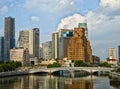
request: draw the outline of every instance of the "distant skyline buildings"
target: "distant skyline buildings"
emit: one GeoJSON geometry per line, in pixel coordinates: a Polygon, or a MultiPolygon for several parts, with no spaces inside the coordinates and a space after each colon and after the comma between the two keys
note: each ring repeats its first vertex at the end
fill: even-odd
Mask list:
{"type": "Polygon", "coordinates": [[[120,63],[120,44],[118,47],[118,59],[120,63]]]}
{"type": "Polygon", "coordinates": [[[19,47],[21,47],[28,48],[30,55],[30,57],[35,57],[39,58],[39,29],[38,28],[34,28],[30,30],[21,30],[19,33],[19,40],[18,38],[19,47]]]}
{"type": "Polygon", "coordinates": [[[9,17],[5,17],[5,21],[4,30],[5,44],[5,50],[6,60],[9,60],[10,58],[10,54],[9,56],[10,50],[11,49],[15,47],[15,18],[9,17]]]}
{"type": "Polygon", "coordinates": [[[116,48],[108,48],[108,55],[109,59],[117,59],[117,53],[116,48]]]}

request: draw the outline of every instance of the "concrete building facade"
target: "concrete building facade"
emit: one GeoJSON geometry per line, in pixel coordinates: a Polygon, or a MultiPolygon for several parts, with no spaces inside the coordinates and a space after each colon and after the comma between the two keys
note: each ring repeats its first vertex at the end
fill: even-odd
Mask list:
{"type": "Polygon", "coordinates": [[[48,41],[44,43],[42,43],[43,55],[43,59],[46,60],[51,60],[52,58],[52,41],[48,41]]]}
{"type": "Polygon", "coordinates": [[[116,48],[108,48],[108,55],[109,59],[117,59],[116,48]]]}
{"type": "Polygon", "coordinates": [[[9,60],[9,54],[10,56],[9,52],[10,54],[10,49],[14,48],[15,46],[15,19],[11,17],[6,17],[5,20],[5,27],[4,31],[5,41],[5,50],[6,60],[9,60]]]}
{"type": "Polygon", "coordinates": [[[20,31],[19,36],[19,47],[21,47],[28,48],[30,55],[30,57],[33,57],[31,58],[35,57],[39,58],[39,29],[38,28],[34,28],[31,30],[24,30],[20,31]]]}
{"type": "Polygon", "coordinates": [[[56,33],[52,33],[52,58],[54,59],[59,58],[59,33],[57,31],[56,33]]]}
{"type": "Polygon", "coordinates": [[[71,37],[68,44],[67,53],[67,59],[69,60],[73,60],[73,61],[77,60],[81,60],[87,63],[92,63],[93,62],[92,57],[92,51],[89,40],[86,38],[85,33],[85,29],[83,28],[75,28],[74,31],[73,37],[71,37]]]}
{"type": "Polygon", "coordinates": [[[59,32],[59,59],[62,59],[67,58],[67,47],[70,39],[73,35],[73,30],[71,29],[60,29],[59,32]]]}
{"type": "Polygon", "coordinates": [[[14,48],[10,50],[10,60],[13,61],[19,61],[23,64],[21,65],[29,65],[30,63],[29,58],[30,58],[29,54],[29,50],[26,48],[20,47],[18,48],[14,48]]]}

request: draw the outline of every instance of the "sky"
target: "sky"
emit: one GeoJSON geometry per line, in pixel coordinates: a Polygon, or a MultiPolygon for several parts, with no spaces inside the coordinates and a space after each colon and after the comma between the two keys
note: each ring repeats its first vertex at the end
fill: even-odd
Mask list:
{"type": "Polygon", "coordinates": [[[102,60],[107,58],[108,56],[108,48],[113,47],[117,49],[120,44],[120,0],[0,0],[0,36],[4,36],[4,18],[10,16],[15,18],[15,22],[16,42],[17,40],[19,35],[19,31],[22,30],[26,30],[34,28],[39,28],[40,30],[40,43],[42,43],[51,40],[52,33],[64,28],[67,29],[72,29],[76,27],[77,27],[78,23],[81,22],[87,22],[88,28],[88,32],[89,40],[91,44],[93,55],[95,55],[99,56],[102,60]]]}

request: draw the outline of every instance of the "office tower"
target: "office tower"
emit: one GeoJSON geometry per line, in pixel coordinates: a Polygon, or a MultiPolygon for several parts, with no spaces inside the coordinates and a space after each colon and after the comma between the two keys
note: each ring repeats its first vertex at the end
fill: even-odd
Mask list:
{"type": "Polygon", "coordinates": [[[59,35],[57,31],[56,33],[52,33],[52,58],[54,59],[59,58],[59,35]]]}
{"type": "Polygon", "coordinates": [[[108,52],[109,59],[117,59],[116,49],[114,48],[110,48],[109,47],[108,52]]]}
{"type": "Polygon", "coordinates": [[[5,40],[5,50],[6,60],[9,60],[9,55],[10,49],[11,49],[15,47],[15,19],[11,17],[6,17],[5,20],[5,28],[4,32],[5,40]]]}
{"type": "Polygon", "coordinates": [[[120,46],[118,46],[118,57],[120,63],[120,46]]]}
{"type": "Polygon", "coordinates": [[[21,65],[29,65],[30,64],[29,57],[29,52],[28,48],[18,47],[19,48],[14,48],[10,50],[10,60],[13,61],[19,61],[23,64],[21,65]]]}
{"type": "Polygon", "coordinates": [[[19,47],[21,47],[28,48],[30,55],[30,57],[33,57],[31,58],[35,57],[39,58],[39,29],[38,28],[34,28],[31,30],[23,30],[19,32],[19,37],[18,41],[19,43],[19,47]]]}
{"type": "Polygon", "coordinates": [[[4,61],[5,57],[4,52],[4,37],[0,37],[0,61],[4,61]]]}
{"type": "Polygon", "coordinates": [[[48,60],[52,59],[52,41],[48,41],[43,43],[42,42],[43,54],[43,59],[48,60]]]}
{"type": "Polygon", "coordinates": [[[60,29],[59,32],[59,59],[67,58],[67,47],[70,39],[73,35],[73,30],[69,29],[60,29]]]}
{"type": "Polygon", "coordinates": [[[78,28],[84,28],[85,30],[85,35],[88,40],[88,32],[87,23],[79,23],[78,26],[78,28]]]}
{"type": "Polygon", "coordinates": [[[93,62],[92,57],[92,51],[89,40],[86,38],[85,33],[85,29],[83,28],[75,28],[74,31],[73,37],[71,37],[68,44],[67,53],[67,59],[70,60],[74,60],[72,61],[77,60],[81,60],[87,63],[92,63],[93,62]]]}

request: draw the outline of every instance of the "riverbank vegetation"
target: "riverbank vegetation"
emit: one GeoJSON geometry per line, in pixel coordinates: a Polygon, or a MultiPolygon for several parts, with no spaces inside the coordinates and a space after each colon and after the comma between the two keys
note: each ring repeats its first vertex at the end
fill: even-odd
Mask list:
{"type": "Polygon", "coordinates": [[[12,71],[16,69],[17,68],[22,66],[21,62],[15,61],[9,61],[7,62],[0,62],[0,72],[12,71]]]}
{"type": "Polygon", "coordinates": [[[55,63],[47,65],[47,68],[50,68],[61,67],[61,64],[57,63],[55,63]]]}
{"type": "Polygon", "coordinates": [[[74,62],[74,66],[77,67],[86,67],[91,66],[86,63],[80,60],[77,60],[74,62]]]}

